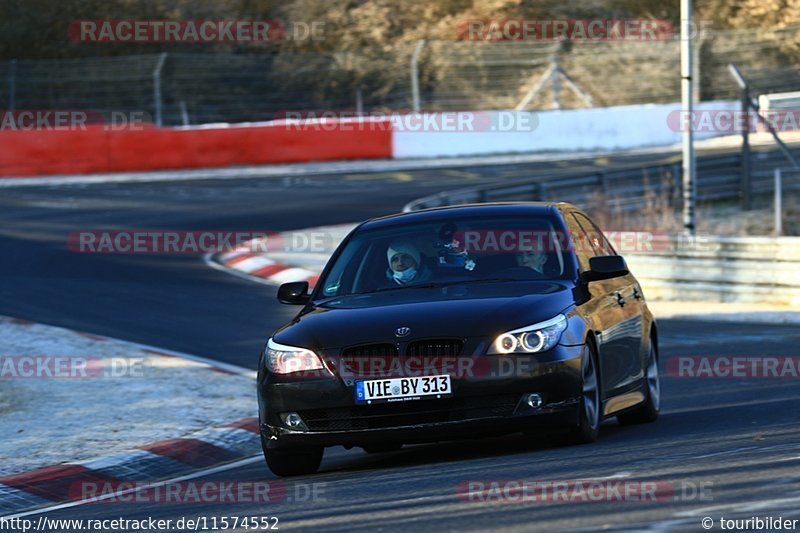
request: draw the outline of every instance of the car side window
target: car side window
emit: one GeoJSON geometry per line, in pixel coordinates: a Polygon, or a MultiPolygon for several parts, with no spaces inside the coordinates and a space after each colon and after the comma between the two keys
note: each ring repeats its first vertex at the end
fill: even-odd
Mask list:
{"type": "Polygon", "coordinates": [[[595,255],[599,256],[618,255],[601,230],[589,219],[585,216],[579,213],[572,213],[573,216],[584,231],[584,234],[588,236],[588,241],[595,252],[595,255]]]}
{"type": "Polygon", "coordinates": [[[589,259],[595,255],[594,251],[588,245],[590,240],[583,228],[579,225],[577,221],[570,212],[569,216],[565,214],[564,218],[571,238],[573,250],[578,260],[580,272],[585,272],[590,270],[589,259]]]}

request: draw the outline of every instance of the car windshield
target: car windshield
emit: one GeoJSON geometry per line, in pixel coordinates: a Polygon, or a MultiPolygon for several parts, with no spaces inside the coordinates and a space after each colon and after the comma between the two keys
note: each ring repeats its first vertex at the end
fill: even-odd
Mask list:
{"type": "Polygon", "coordinates": [[[320,280],[322,298],[387,291],[432,288],[450,285],[564,279],[566,243],[558,237],[563,235],[550,217],[504,217],[429,222],[359,231],[351,237],[324,278],[320,280]]]}

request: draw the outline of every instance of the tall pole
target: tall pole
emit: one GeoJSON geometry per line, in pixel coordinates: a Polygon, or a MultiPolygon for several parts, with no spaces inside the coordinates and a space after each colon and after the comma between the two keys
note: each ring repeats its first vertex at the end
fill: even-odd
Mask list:
{"type": "Polygon", "coordinates": [[[692,0],[681,0],[681,87],[683,112],[689,117],[689,125],[682,134],[683,212],[683,225],[686,232],[690,235],[694,235],[696,227],[695,220],[696,178],[696,168],[693,141],[693,129],[694,125],[693,114],[692,87],[692,0]]]}

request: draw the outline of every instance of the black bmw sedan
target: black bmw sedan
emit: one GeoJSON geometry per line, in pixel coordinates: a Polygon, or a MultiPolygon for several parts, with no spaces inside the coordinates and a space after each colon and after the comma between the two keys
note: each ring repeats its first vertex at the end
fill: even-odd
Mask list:
{"type": "Polygon", "coordinates": [[[658,330],[640,288],[623,258],[585,213],[568,203],[505,203],[438,208],[368,220],[353,230],[335,251],[310,294],[307,282],[283,284],[277,294],[281,302],[303,306],[297,316],[268,339],[258,365],[259,418],[264,452],[268,467],[278,476],[309,474],[318,470],[325,446],[359,446],[368,452],[389,451],[407,444],[518,432],[534,435],[556,428],[577,444],[595,441],[603,418],[616,417],[623,424],[653,422],[659,414],[658,330]]]}

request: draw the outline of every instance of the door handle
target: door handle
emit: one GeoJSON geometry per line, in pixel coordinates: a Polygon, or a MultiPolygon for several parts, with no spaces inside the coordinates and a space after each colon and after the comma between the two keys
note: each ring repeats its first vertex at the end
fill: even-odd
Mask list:
{"type": "Polygon", "coordinates": [[[625,305],[626,301],[624,297],[621,292],[618,291],[614,293],[616,297],[616,303],[622,307],[625,305]]]}

